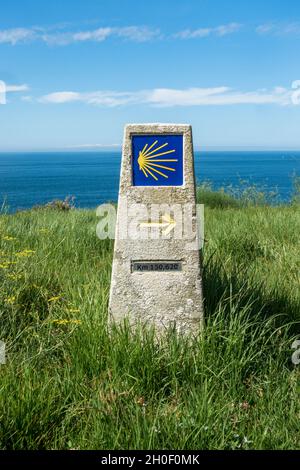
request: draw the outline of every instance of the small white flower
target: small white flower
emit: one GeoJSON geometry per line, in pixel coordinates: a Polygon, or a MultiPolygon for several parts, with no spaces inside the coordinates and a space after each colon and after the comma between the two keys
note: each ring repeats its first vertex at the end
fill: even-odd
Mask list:
{"type": "Polygon", "coordinates": [[[244,444],[249,444],[253,442],[246,437],[248,436],[244,436],[243,440],[244,444]]]}

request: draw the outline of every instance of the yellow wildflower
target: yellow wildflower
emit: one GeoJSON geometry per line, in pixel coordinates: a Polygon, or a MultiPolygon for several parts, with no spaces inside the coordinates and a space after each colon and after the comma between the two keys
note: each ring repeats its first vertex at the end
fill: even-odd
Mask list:
{"type": "Polygon", "coordinates": [[[11,305],[15,303],[16,298],[15,296],[12,296],[5,298],[5,301],[6,303],[11,305]]]}
{"type": "Polygon", "coordinates": [[[15,239],[17,238],[7,235],[5,236],[1,238],[4,240],[9,241],[17,240],[15,239]]]}
{"type": "Polygon", "coordinates": [[[81,311],[79,309],[73,308],[70,308],[66,309],[67,312],[72,313],[78,313],[81,311]]]}
{"type": "Polygon", "coordinates": [[[0,268],[5,269],[6,269],[11,265],[16,264],[15,262],[4,260],[6,261],[2,261],[1,265],[0,263],[0,268]]]}
{"type": "Polygon", "coordinates": [[[18,280],[22,278],[23,277],[22,274],[8,274],[7,277],[13,280],[18,280]]]}
{"type": "Polygon", "coordinates": [[[58,325],[63,325],[68,323],[70,322],[66,319],[55,319],[57,320],[53,320],[53,324],[54,323],[58,325]]]}
{"type": "Polygon", "coordinates": [[[54,323],[58,325],[73,324],[80,324],[81,322],[81,320],[74,320],[60,319],[56,319],[52,321],[54,323]]]}
{"type": "Polygon", "coordinates": [[[28,257],[35,253],[35,251],[34,250],[24,249],[23,251],[19,252],[16,253],[16,256],[21,257],[28,257]]]}
{"type": "Polygon", "coordinates": [[[0,265],[0,269],[8,269],[9,265],[9,264],[5,262],[6,263],[1,263],[0,265]]]}
{"type": "Polygon", "coordinates": [[[48,302],[53,302],[57,301],[62,297],[60,296],[56,296],[54,297],[50,297],[52,298],[48,299],[48,302]]]}

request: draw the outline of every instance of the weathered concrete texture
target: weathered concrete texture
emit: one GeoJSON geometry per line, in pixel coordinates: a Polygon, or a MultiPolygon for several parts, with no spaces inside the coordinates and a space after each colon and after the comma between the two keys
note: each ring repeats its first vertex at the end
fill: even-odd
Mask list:
{"type": "Polygon", "coordinates": [[[130,222],[123,209],[123,201],[126,200],[129,209],[133,204],[144,203],[147,207],[154,203],[159,204],[192,204],[194,208],[192,215],[193,223],[196,224],[194,167],[193,160],[192,131],[190,125],[156,124],[132,124],[126,126],[124,137],[116,234],[109,307],[111,320],[119,322],[126,317],[133,324],[140,322],[155,326],[160,332],[170,326],[175,326],[177,331],[186,333],[197,332],[202,323],[203,317],[203,305],[200,261],[198,243],[194,243],[191,250],[191,239],[175,239],[173,230],[169,239],[161,239],[133,240],[129,238],[122,239],[118,236],[119,228],[130,222]],[[165,187],[160,186],[150,187],[132,186],[132,135],[148,135],[167,134],[183,134],[183,153],[184,181],[183,186],[165,187]],[[167,260],[182,261],[182,272],[131,272],[131,261],[167,260]]]}

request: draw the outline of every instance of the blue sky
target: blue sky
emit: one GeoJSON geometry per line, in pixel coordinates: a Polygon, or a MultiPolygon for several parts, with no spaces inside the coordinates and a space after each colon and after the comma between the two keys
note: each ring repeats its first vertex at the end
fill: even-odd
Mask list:
{"type": "Polygon", "coordinates": [[[214,147],[229,148],[300,148],[300,3],[293,0],[222,0],[138,0],[53,0],[49,2],[37,0],[11,0],[1,3],[0,20],[0,78],[6,85],[6,104],[0,104],[0,151],[17,150],[36,150],[113,148],[121,143],[124,124],[132,122],[171,122],[192,124],[195,144],[205,149],[214,147]]]}

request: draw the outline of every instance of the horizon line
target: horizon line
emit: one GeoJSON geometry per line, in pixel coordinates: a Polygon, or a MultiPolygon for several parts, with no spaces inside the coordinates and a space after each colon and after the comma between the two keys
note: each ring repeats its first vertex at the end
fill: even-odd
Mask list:
{"type": "MultiPolygon", "coordinates": [[[[39,153],[37,152],[46,153],[102,153],[114,153],[122,151],[122,144],[113,144],[115,145],[99,146],[101,145],[91,146],[84,146],[45,148],[4,149],[0,149],[0,154],[7,153],[39,153]]],[[[249,146],[243,146],[239,145],[235,146],[231,145],[223,146],[225,145],[215,146],[194,144],[194,151],[204,151],[202,152],[211,151],[300,151],[300,147],[288,146],[249,146]]]]}

